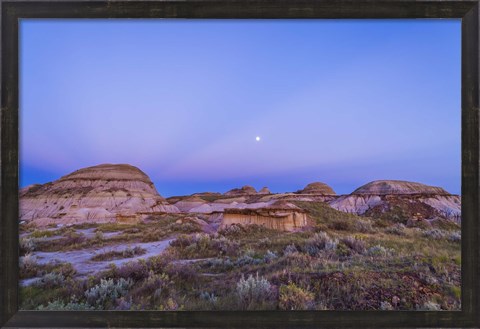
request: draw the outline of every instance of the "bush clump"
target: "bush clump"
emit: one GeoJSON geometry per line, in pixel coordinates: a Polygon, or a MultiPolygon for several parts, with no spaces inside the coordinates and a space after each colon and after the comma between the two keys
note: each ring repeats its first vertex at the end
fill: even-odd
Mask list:
{"type": "Polygon", "coordinates": [[[133,281],[130,279],[126,279],[121,278],[117,280],[109,279],[101,279],[101,282],[84,293],[87,300],[88,304],[98,309],[106,309],[110,306],[114,304],[116,300],[126,295],[133,284],[133,281]]]}
{"type": "Polygon", "coordinates": [[[146,253],[146,249],[139,247],[141,246],[135,246],[134,248],[130,247],[128,247],[125,249],[121,251],[114,251],[116,250],[109,251],[102,253],[97,254],[90,259],[93,261],[104,261],[117,259],[128,258],[133,258],[133,257],[142,255],[146,253]]]}
{"type": "Polygon", "coordinates": [[[386,248],[380,245],[376,245],[371,247],[366,251],[366,255],[373,257],[385,257],[390,255],[393,254],[393,250],[388,248],[386,248]]]}
{"type": "Polygon", "coordinates": [[[406,227],[404,224],[399,223],[395,223],[395,224],[385,229],[385,232],[391,234],[400,236],[404,236],[406,235],[405,231],[406,227]]]}
{"type": "Polygon", "coordinates": [[[432,301],[428,301],[421,305],[418,305],[416,309],[420,311],[437,311],[441,310],[441,309],[440,305],[432,301]]]}
{"type": "Polygon", "coordinates": [[[42,277],[37,283],[36,281],[36,285],[49,289],[61,286],[63,285],[65,281],[65,277],[60,273],[54,272],[50,272],[52,273],[47,273],[44,275],[42,277]]]}
{"type": "Polygon", "coordinates": [[[37,248],[37,240],[36,238],[26,237],[22,237],[19,242],[19,244],[20,250],[22,254],[29,253],[30,253],[36,250],[37,248]]]}
{"type": "Polygon", "coordinates": [[[375,231],[370,220],[364,219],[357,219],[355,222],[355,227],[358,232],[363,233],[371,233],[375,231]]]}
{"type": "Polygon", "coordinates": [[[338,240],[330,238],[328,234],[324,232],[320,232],[315,234],[314,236],[307,240],[301,250],[310,255],[310,256],[314,256],[318,255],[321,251],[325,250],[327,251],[336,249],[338,242],[338,240]]]}
{"type": "Polygon", "coordinates": [[[349,249],[355,253],[362,254],[365,252],[366,246],[364,241],[355,237],[349,236],[348,236],[341,239],[341,243],[342,243],[348,247],[349,249]]]}
{"type": "Polygon", "coordinates": [[[434,228],[436,229],[425,230],[422,235],[427,238],[440,239],[442,239],[446,237],[446,233],[444,230],[438,229],[434,228]]]}
{"type": "Polygon", "coordinates": [[[38,265],[37,258],[30,253],[28,253],[24,256],[20,257],[19,264],[19,275],[21,279],[29,278],[33,277],[37,275],[38,265]]]}
{"type": "Polygon", "coordinates": [[[274,260],[278,258],[278,255],[276,253],[269,250],[267,250],[267,251],[263,257],[263,261],[266,263],[270,263],[274,260]]]}
{"type": "Polygon", "coordinates": [[[279,308],[283,310],[306,310],[311,309],[314,305],[314,294],[311,292],[303,289],[299,287],[293,283],[289,283],[288,285],[281,285],[279,289],[279,308]]]}
{"type": "Polygon", "coordinates": [[[283,255],[286,256],[296,253],[298,253],[298,249],[297,248],[294,244],[289,244],[291,245],[287,245],[283,251],[283,255]]]}
{"type": "Polygon", "coordinates": [[[265,309],[274,297],[274,293],[273,288],[269,281],[263,277],[259,277],[258,272],[255,276],[249,275],[247,279],[242,275],[241,279],[237,282],[236,289],[236,295],[238,304],[240,309],[247,310],[252,310],[265,309]]]}
{"type": "Polygon", "coordinates": [[[342,218],[334,221],[329,225],[329,227],[335,230],[344,231],[353,231],[355,230],[355,226],[354,221],[349,219],[342,218]]]}
{"type": "Polygon", "coordinates": [[[148,277],[150,271],[149,267],[149,263],[143,259],[136,261],[132,260],[118,267],[114,264],[110,264],[110,268],[106,274],[108,276],[115,278],[132,279],[135,281],[139,281],[148,277]]]}
{"type": "Polygon", "coordinates": [[[95,308],[87,303],[81,303],[73,301],[68,302],[70,303],[65,304],[62,300],[56,300],[52,302],[49,302],[46,306],[42,305],[38,306],[36,310],[47,311],[88,311],[95,310],[95,308]]]}
{"type": "Polygon", "coordinates": [[[234,262],[232,262],[230,258],[214,258],[212,259],[211,259],[206,262],[206,266],[220,272],[232,270],[234,266],[234,262]]]}
{"type": "Polygon", "coordinates": [[[175,240],[170,243],[170,246],[177,249],[181,256],[186,257],[210,257],[215,256],[236,255],[239,247],[238,243],[218,234],[213,234],[211,235],[203,233],[198,233],[191,235],[181,235],[175,240]]]}
{"type": "Polygon", "coordinates": [[[154,307],[160,305],[162,301],[166,300],[174,293],[173,288],[173,283],[170,279],[168,275],[164,273],[156,274],[152,271],[151,271],[146,279],[137,287],[132,290],[130,294],[135,300],[140,300],[144,299],[148,300],[149,304],[154,307]]]}
{"type": "Polygon", "coordinates": [[[201,292],[199,296],[201,300],[205,302],[210,308],[215,309],[217,305],[218,301],[218,297],[213,293],[205,292],[201,292]]]}
{"type": "Polygon", "coordinates": [[[461,232],[459,231],[453,231],[455,232],[451,232],[447,235],[447,239],[452,242],[461,242],[461,232]]]}

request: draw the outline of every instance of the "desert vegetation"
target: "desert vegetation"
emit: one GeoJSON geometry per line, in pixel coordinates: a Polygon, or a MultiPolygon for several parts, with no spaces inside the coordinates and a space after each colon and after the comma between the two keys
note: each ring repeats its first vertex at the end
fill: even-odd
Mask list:
{"type": "Polygon", "coordinates": [[[305,202],[295,201],[295,205],[307,211],[310,223],[307,227],[290,232],[278,231],[255,225],[234,225],[214,230],[207,216],[186,214],[152,215],[140,223],[126,224],[112,223],[46,227],[40,230],[27,224],[21,224],[21,254],[20,265],[22,309],[57,310],[350,310],[460,310],[460,224],[443,220],[412,220],[401,207],[392,207],[389,213],[378,214],[374,212],[361,216],[336,210],[322,202],[305,202]]]}

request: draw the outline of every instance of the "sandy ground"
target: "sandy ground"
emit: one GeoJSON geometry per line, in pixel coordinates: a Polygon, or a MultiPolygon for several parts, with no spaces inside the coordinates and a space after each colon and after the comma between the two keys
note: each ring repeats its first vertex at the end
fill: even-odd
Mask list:
{"type": "MultiPolygon", "coordinates": [[[[133,243],[113,245],[97,249],[85,249],[76,251],[58,252],[33,252],[31,256],[34,256],[39,264],[45,264],[56,261],[61,262],[70,262],[76,270],[78,277],[84,277],[106,269],[113,263],[117,266],[120,266],[125,263],[133,260],[146,259],[150,257],[156,256],[165,250],[174,239],[172,238],[160,241],[144,243],[133,243]],[[107,261],[91,261],[91,258],[96,255],[110,251],[122,251],[128,248],[133,248],[138,246],[146,250],[145,254],[129,258],[119,259],[107,261]]],[[[31,278],[29,279],[21,280],[20,284],[23,286],[30,285],[40,278],[31,278]]]]}

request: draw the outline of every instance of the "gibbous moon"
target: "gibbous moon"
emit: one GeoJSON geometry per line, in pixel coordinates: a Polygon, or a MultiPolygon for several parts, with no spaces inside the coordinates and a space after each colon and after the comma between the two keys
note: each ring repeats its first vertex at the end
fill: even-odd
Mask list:
{"type": "Polygon", "coordinates": [[[257,142],[260,141],[260,137],[258,136],[255,138],[257,142]]]}

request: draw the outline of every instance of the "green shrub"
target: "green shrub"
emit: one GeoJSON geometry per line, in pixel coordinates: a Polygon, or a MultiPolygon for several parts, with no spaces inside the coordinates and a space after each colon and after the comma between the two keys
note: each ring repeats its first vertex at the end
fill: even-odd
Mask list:
{"type": "Polygon", "coordinates": [[[236,267],[240,267],[250,265],[258,265],[264,263],[264,260],[259,258],[254,258],[251,256],[247,254],[244,254],[237,259],[234,264],[236,267]]]}
{"type": "Polygon", "coordinates": [[[441,309],[440,305],[432,301],[428,301],[421,305],[418,305],[416,309],[422,311],[437,311],[441,310],[441,309]]]}
{"type": "Polygon", "coordinates": [[[57,273],[65,277],[66,278],[73,278],[76,273],[77,273],[75,269],[71,263],[61,263],[59,264],[53,268],[53,272],[56,273],[57,273]]]}
{"type": "Polygon", "coordinates": [[[397,235],[400,236],[404,236],[406,235],[405,231],[406,227],[405,225],[400,223],[397,223],[385,229],[385,232],[391,234],[397,235]]]}
{"type": "Polygon", "coordinates": [[[41,305],[37,307],[37,310],[44,311],[91,311],[96,309],[87,303],[82,303],[74,302],[72,301],[66,304],[60,300],[56,300],[52,302],[50,302],[45,306],[41,305]]]}
{"type": "Polygon", "coordinates": [[[201,292],[199,298],[208,304],[212,309],[215,309],[217,305],[218,301],[218,297],[213,293],[205,292],[201,292]]]}
{"type": "Polygon", "coordinates": [[[164,301],[168,300],[174,292],[173,286],[174,282],[170,280],[169,276],[166,274],[155,274],[152,270],[146,279],[138,286],[131,291],[130,295],[134,300],[141,301],[148,304],[146,306],[152,309],[156,309],[156,305],[160,305],[164,301]]]}
{"type": "Polygon", "coordinates": [[[380,245],[376,245],[371,247],[366,251],[366,255],[373,257],[385,257],[393,254],[394,250],[387,248],[384,247],[380,245]]]}
{"type": "Polygon", "coordinates": [[[89,304],[97,309],[106,309],[110,306],[114,304],[117,299],[126,295],[128,291],[133,284],[133,281],[130,279],[126,279],[121,278],[117,280],[109,279],[101,279],[101,282],[84,293],[89,304]]]}
{"type": "Polygon", "coordinates": [[[385,310],[383,311],[390,310],[394,310],[394,308],[392,304],[390,302],[386,301],[382,301],[380,304],[380,310],[385,310]]]}
{"type": "Polygon", "coordinates": [[[37,283],[36,281],[36,285],[48,289],[62,286],[65,282],[65,278],[62,274],[58,273],[52,272],[51,273],[47,273],[44,275],[42,277],[37,283]]]}
{"type": "Polygon", "coordinates": [[[449,232],[447,235],[447,239],[452,242],[461,242],[461,231],[452,231],[454,232],[449,232]]]}
{"type": "Polygon", "coordinates": [[[370,220],[366,219],[357,219],[355,222],[355,228],[358,232],[365,233],[370,233],[375,232],[375,231],[370,220]]]}
{"type": "Polygon", "coordinates": [[[136,256],[142,255],[146,253],[146,250],[142,248],[139,246],[135,246],[134,248],[128,247],[126,249],[119,251],[113,251],[115,250],[105,252],[103,253],[97,254],[90,259],[93,261],[105,261],[117,259],[128,258],[132,258],[136,256]]]}
{"type": "Polygon", "coordinates": [[[276,253],[269,250],[267,250],[267,251],[263,257],[263,261],[266,263],[270,263],[274,260],[278,258],[278,255],[276,253]]]}
{"type": "Polygon", "coordinates": [[[297,286],[293,283],[289,283],[288,285],[281,285],[279,289],[279,308],[283,310],[304,310],[311,309],[314,304],[314,294],[297,286]]]}
{"type": "Polygon", "coordinates": [[[422,235],[427,238],[438,239],[442,239],[446,238],[447,234],[447,232],[443,230],[439,229],[432,229],[424,231],[422,235]]]}
{"type": "Polygon", "coordinates": [[[148,277],[150,271],[150,267],[151,263],[144,260],[145,259],[141,259],[136,261],[135,260],[129,261],[118,267],[114,264],[110,264],[110,269],[103,275],[115,278],[131,279],[135,281],[140,281],[148,277]]]}
{"type": "Polygon", "coordinates": [[[315,235],[306,241],[304,245],[302,246],[302,250],[312,256],[318,255],[321,251],[325,250],[327,251],[336,249],[338,242],[338,240],[330,238],[327,233],[323,232],[315,233],[315,235]]]}
{"type": "Polygon", "coordinates": [[[29,253],[35,251],[37,248],[37,239],[35,238],[26,237],[22,237],[19,242],[20,250],[22,254],[27,253],[29,253]]]}
{"type": "Polygon", "coordinates": [[[344,231],[354,231],[355,229],[355,223],[353,220],[349,219],[342,218],[334,221],[329,225],[329,227],[335,230],[344,231]]]}
{"type": "Polygon", "coordinates": [[[38,274],[37,273],[39,265],[37,261],[37,258],[30,253],[28,253],[24,256],[20,257],[19,262],[19,275],[21,279],[29,278],[34,277],[38,274]]]}
{"type": "Polygon", "coordinates": [[[272,286],[268,280],[263,277],[259,277],[258,272],[255,277],[251,275],[246,279],[242,274],[241,279],[237,282],[236,289],[236,295],[238,304],[241,309],[246,310],[254,310],[261,309],[265,308],[268,303],[273,299],[274,295],[273,291],[272,286]]]}
{"type": "Polygon", "coordinates": [[[346,245],[349,249],[356,253],[361,254],[365,252],[366,247],[365,242],[355,237],[348,236],[341,239],[341,242],[346,245]]]}
{"type": "Polygon", "coordinates": [[[290,244],[286,246],[283,251],[283,255],[286,256],[291,254],[298,253],[299,250],[297,248],[294,244],[290,244]]]}
{"type": "Polygon", "coordinates": [[[236,224],[232,224],[220,229],[218,233],[225,236],[237,236],[241,234],[244,230],[241,226],[236,224]]]}
{"type": "Polygon", "coordinates": [[[175,240],[171,242],[170,246],[176,249],[180,255],[180,256],[190,258],[207,257],[231,255],[232,256],[238,254],[239,245],[237,242],[217,234],[211,235],[203,233],[199,233],[192,235],[181,235],[175,240]]]}
{"type": "Polygon", "coordinates": [[[205,264],[205,266],[217,272],[223,272],[232,270],[234,267],[235,263],[231,261],[231,259],[227,257],[228,258],[215,258],[208,260],[205,264]]]}
{"type": "Polygon", "coordinates": [[[54,230],[35,230],[30,234],[30,238],[40,238],[51,237],[56,235],[60,233],[59,232],[54,230]]]}

